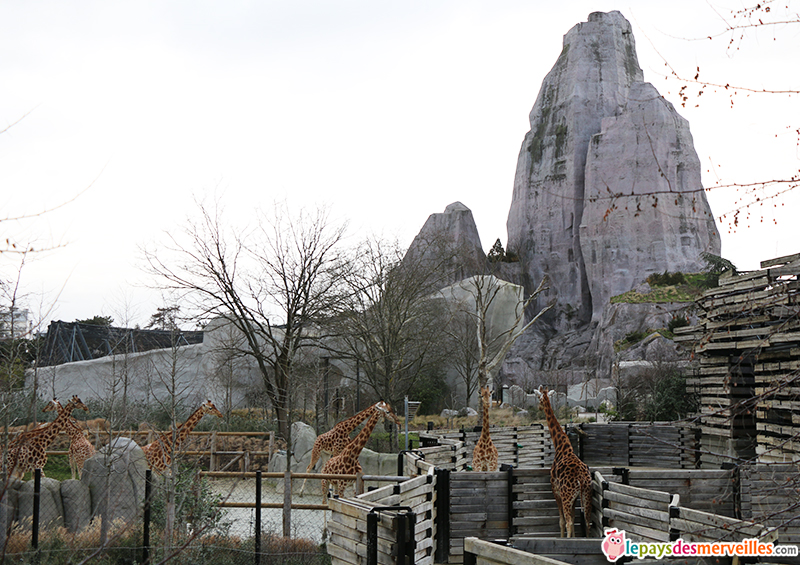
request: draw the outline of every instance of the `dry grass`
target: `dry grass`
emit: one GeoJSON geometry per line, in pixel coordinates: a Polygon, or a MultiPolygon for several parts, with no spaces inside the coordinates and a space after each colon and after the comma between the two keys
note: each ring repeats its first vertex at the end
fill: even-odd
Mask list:
{"type": "MultiPolygon", "coordinates": [[[[444,418],[438,415],[417,415],[409,424],[409,429],[418,431],[427,429],[427,422],[434,422],[433,429],[451,429],[470,428],[482,425],[482,418],[479,413],[477,416],[467,417],[462,417],[444,418]]],[[[526,426],[544,419],[540,413],[535,412],[526,416],[521,416],[511,408],[495,408],[489,411],[490,425],[501,427],[526,426]]]]}

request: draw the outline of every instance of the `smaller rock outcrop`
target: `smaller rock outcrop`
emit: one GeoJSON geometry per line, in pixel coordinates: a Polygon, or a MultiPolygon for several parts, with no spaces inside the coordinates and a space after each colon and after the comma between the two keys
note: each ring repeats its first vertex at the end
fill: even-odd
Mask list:
{"type": "Polygon", "coordinates": [[[145,473],[148,467],[144,453],[139,445],[130,438],[119,437],[101,449],[85,463],[81,479],[82,483],[87,486],[91,495],[92,507],[92,516],[102,516],[111,522],[118,519],[127,522],[134,519],[140,514],[144,496],[145,473]]]}
{"type": "MultiPolygon", "coordinates": [[[[61,483],[57,480],[42,476],[41,483],[39,510],[39,520],[40,528],[59,527],[64,526],[63,519],[64,511],[60,491],[61,483]]],[[[19,489],[19,503],[18,518],[21,525],[26,528],[30,528],[32,523],[34,491],[34,480],[23,482],[19,489]]]]}
{"type": "Polygon", "coordinates": [[[444,212],[431,214],[411,244],[403,261],[405,264],[424,265],[428,268],[437,271],[444,283],[456,282],[473,275],[482,273],[486,258],[471,210],[459,201],[447,206],[444,212]]]}
{"type": "Polygon", "coordinates": [[[91,494],[88,486],[79,480],[73,479],[69,479],[61,482],[61,495],[64,513],[64,525],[70,532],[77,532],[85,528],[89,525],[92,516],[91,509],[91,494]]]}

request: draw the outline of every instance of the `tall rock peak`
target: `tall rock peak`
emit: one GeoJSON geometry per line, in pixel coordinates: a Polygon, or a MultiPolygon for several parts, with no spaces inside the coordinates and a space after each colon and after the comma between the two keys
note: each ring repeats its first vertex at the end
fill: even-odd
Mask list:
{"type": "Polygon", "coordinates": [[[650,84],[644,83],[630,23],[618,12],[593,12],[586,22],[575,25],[564,37],[562,52],[544,81],[530,115],[530,131],[525,135],[519,155],[508,222],[508,250],[516,252],[524,268],[524,284],[530,290],[547,273],[558,305],[550,319],[555,329],[576,328],[590,322],[612,295],[629,290],[647,273],[666,270],[697,270],[701,251],[719,253],[719,236],[700,185],[700,169],[687,124],[650,84]],[[635,198],[664,191],[677,193],[664,198],[644,216],[636,214],[635,198]],[[599,194],[607,189],[619,195],[612,205],[599,194]],[[614,264],[618,257],[625,257],[625,267],[614,264]],[[660,139],[654,144],[648,142],[654,135],[660,139]],[[614,283],[604,282],[611,272],[614,283]]]}

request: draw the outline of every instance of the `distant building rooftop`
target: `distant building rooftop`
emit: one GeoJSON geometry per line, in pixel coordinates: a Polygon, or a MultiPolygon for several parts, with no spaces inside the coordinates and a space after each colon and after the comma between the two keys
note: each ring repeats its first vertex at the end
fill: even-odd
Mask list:
{"type": "Polygon", "coordinates": [[[39,366],[49,366],[78,361],[89,360],[115,354],[134,353],[166,348],[203,343],[203,331],[181,331],[132,329],[72,322],[54,321],[49,325],[39,366]]]}

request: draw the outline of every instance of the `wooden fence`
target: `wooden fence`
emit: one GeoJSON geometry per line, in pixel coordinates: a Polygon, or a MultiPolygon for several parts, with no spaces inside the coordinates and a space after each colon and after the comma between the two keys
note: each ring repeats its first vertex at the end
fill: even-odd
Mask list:
{"type": "Polygon", "coordinates": [[[764,542],[775,541],[779,532],[770,529],[767,525],[747,520],[742,520],[689,508],[682,506],[681,495],[606,481],[602,474],[595,472],[595,479],[602,489],[602,497],[606,502],[603,506],[603,527],[625,530],[626,536],[636,541],[655,542],[667,542],[682,539],[689,541],[739,541],[746,538],[757,538],[764,542]]]}
{"type": "Polygon", "coordinates": [[[795,439],[800,431],[800,404],[797,393],[800,364],[800,320],[797,315],[800,302],[800,253],[761,262],[761,270],[720,277],[719,286],[708,290],[696,302],[700,316],[696,325],[677,329],[675,339],[692,348],[698,361],[697,373],[690,381],[699,393],[704,461],[717,464],[723,460],[714,454],[722,453],[746,460],[758,455],[760,461],[797,461],[800,456],[800,443],[795,439]]]}
{"type": "Polygon", "coordinates": [[[402,563],[428,565],[433,564],[437,526],[434,513],[436,476],[432,473],[391,486],[384,487],[352,498],[334,498],[327,501],[332,512],[328,526],[331,536],[326,546],[333,565],[363,563],[387,564],[402,563]]]}
{"type": "Polygon", "coordinates": [[[739,474],[740,512],[742,517],[760,522],[777,529],[781,543],[800,545],[800,467],[792,464],[771,464],[767,465],[748,465],[741,468],[739,474]]]}
{"type": "MultiPolygon", "coordinates": [[[[341,562],[366,563],[366,516],[378,506],[402,506],[419,513],[415,528],[415,559],[422,563],[438,562],[465,563],[473,557],[465,553],[465,540],[472,537],[487,540],[505,540],[521,548],[544,548],[563,543],[555,540],[559,536],[558,513],[549,482],[549,469],[508,469],[492,473],[452,471],[435,467],[416,453],[406,453],[403,469],[424,469],[426,474],[397,486],[387,487],[350,499],[333,500],[329,503],[334,513],[336,548],[330,552],[341,562]]],[[[780,543],[794,543],[792,525],[776,529],[765,520],[742,519],[738,499],[749,500],[749,512],[764,510],[748,492],[764,492],[761,483],[768,480],[776,489],[793,471],[789,468],[738,472],[730,470],[644,469],[595,466],[592,470],[594,490],[590,538],[598,549],[593,554],[586,542],[568,542],[563,558],[567,562],[592,563],[599,553],[599,543],[604,528],[624,529],[631,540],[664,543],[680,538],[689,541],[720,541],[750,538],[772,541],[780,537],[780,543]],[[752,477],[760,477],[761,484],[752,477]]],[[[396,563],[401,544],[398,540],[402,511],[387,511],[387,519],[381,518],[378,549],[382,556],[375,563],[396,563]]],[[[576,536],[586,535],[579,504],[575,513],[576,536]]],[[[452,451],[451,445],[440,447],[452,451]]]]}
{"type": "MultiPolygon", "coordinates": [[[[218,471],[229,471],[237,467],[240,472],[249,472],[253,467],[266,469],[271,455],[275,448],[275,439],[274,432],[233,432],[211,431],[192,431],[179,451],[183,456],[208,458],[208,470],[213,472],[218,471]],[[222,449],[224,445],[231,443],[243,443],[249,438],[256,439],[261,449],[246,448],[242,449],[222,449]]],[[[148,430],[109,431],[105,430],[89,429],[90,439],[97,449],[112,437],[128,437],[143,445],[155,440],[155,431],[148,430]]],[[[47,455],[68,455],[68,450],[48,450],[47,455]]],[[[66,432],[61,431],[59,437],[64,440],[68,438],[66,432]]]]}
{"type": "MultiPolygon", "coordinates": [[[[663,468],[693,468],[697,467],[698,439],[697,430],[690,427],[663,423],[648,424],[638,423],[623,423],[601,424],[584,423],[566,427],[575,452],[590,466],[645,466],[663,468]]],[[[498,464],[506,464],[521,468],[549,467],[553,459],[553,450],[548,428],[540,423],[524,427],[492,428],[491,433],[492,440],[498,450],[498,464]]],[[[467,464],[471,465],[472,452],[480,434],[480,427],[472,430],[465,430],[419,433],[423,446],[438,441],[463,441],[467,464]]]]}

